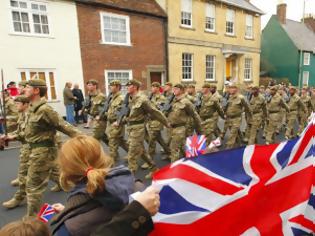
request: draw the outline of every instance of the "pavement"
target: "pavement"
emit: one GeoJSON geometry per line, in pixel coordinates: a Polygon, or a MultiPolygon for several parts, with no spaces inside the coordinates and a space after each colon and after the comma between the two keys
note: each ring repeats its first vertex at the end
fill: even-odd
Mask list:
{"type": "MultiPolygon", "coordinates": [[[[17,142],[10,143],[10,147],[0,152],[0,165],[1,169],[0,174],[0,203],[10,199],[15,194],[16,188],[11,186],[10,182],[17,177],[18,163],[19,148],[20,144],[17,142]]],[[[10,210],[4,208],[0,204],[0,227],[8,223],[21,218],[26,214],[26,204],[24,204],[17,208],[10,210]]],[[[55,203],[64,203],[68,193],[62,192],[55,193],[48,189],[53,186],[53,183],[49,183],[47,190],[44,195],[44,202],[52,204],[55,203]]],[[[157,145],[157,153],[154,158],[155,162],[156,162],[158,167],[166,166],[169,162],[161,160],[161,152],[160,154],[161,147],[157,145]]],[[[136,174],[136,178],[144,180],[144,176],[149,172],[145,171],[140,169],[136,174]]],[[[126,153],[121,149],[119,150],[120,156],[120,162],[117,164],[126,164],[126,160],[124,160],[126,153]]],[[[87,134],[92,134],[92,129],[83,129],[83,125],[80,125],[78,128],[87,134]]],[[[276,141],[278,142],[284,139],[283,133],[277,137],[276,141]]],[[[265,141],[261,138],[259,138],[257,143],[261,144],[265,141]]],[[[145,180],[145,185],[150,185],[150,181],[145,180]]],[[[104,145],[104,149],[108,154],[108,147],[104,145]]],[[[62,139],[66,141],[67,137],[63,135],[62,139]]],[[[222,120],[219,125],[222,129],[222,120]]],[[[261,130],[258,136],[261,137],[261,130]]],[[[219,149],[223,150],[223,146],[219,149]]],[[[244,124],[241,126],[244,127],[244,124]]]]}

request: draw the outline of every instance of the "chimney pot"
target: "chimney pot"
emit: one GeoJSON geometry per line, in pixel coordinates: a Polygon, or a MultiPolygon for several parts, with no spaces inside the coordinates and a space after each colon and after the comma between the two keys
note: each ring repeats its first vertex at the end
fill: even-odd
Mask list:
{"type": "Polygon", "coordinates": [[[277,15],[278,19],[281,24],[286,24],[286,14],[287,4],[282,2],[281,0],[281,3],[277,5],[277,15]]]}

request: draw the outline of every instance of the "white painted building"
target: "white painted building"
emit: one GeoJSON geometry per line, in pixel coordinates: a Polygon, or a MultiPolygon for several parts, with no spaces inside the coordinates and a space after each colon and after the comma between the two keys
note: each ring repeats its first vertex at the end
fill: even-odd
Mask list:
{"type": "Polygon", "coordinates": [[[65,108],[63,102],[63,89],[66,82],[78,83],[82,91],[84,86],[83,77],[79,37],[76,6],[73,1],[53,0],[45,0],[41,1],[33,0],[0,0],[0,67],[4,72],[5,84],[11,81],[18,82],[22,80],[29,79],[37,73],[38,78],[46,80],[48,88],[47,100],[61,115],[65,115],[65,108]]]}

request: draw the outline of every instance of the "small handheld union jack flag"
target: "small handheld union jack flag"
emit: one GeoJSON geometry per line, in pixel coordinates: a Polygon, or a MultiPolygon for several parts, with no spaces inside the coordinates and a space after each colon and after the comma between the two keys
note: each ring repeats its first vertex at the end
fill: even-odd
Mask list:
{"type": "Polygon", "coordinates": [[[38,214],[38,218],[45,223],[48,223],[51,218],[56,214],[56,212],[52,206],[46,203],[45,203],[40,210],[40,212],[38,214]]]}
{"type": "Polygon", "coordinates": [[[186,140],[186,157],[189,158],[204,154],[206,150],[206,139],[205,135],[195,135],[188,137],[186,140]]]}

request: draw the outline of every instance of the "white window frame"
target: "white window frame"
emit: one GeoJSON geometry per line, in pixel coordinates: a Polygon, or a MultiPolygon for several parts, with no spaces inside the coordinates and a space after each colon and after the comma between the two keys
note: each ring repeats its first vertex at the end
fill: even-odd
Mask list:
{"type": "MultiPolygon", "coordinates": [[[[129,80],[132,80],[133,76],[133,73],[131,69],[129,70],[104,70],[105,80],[105,89],[106,95],[109,95],[110,91],[109,87],[108,74],[109,73],[129,73],[129,80]]],[[[123,83],[122,86],[125,86],[123,83]]]]}
{"type": "Polygon", "coordinates": [[[206,3],[205,12],[205,30],[208,32],[215,32],[216,28],[216,6],[214,4],[206,3]],[[213,28],[212,29],[207,27],[207,25],[210,25],[213,24],[213,28]],[[210,22],[212,21],[213,19],[213,22],[210,22]],[[209,19],[210,21],[208,21],[209,19]]]}
{"type": "Polygon", "coordinates": [[[56,77],[57,79],[56,69],[52,69],[34,68],[31,69],[27,68],[23,69],[23,68],[18,70],[19,72],[19,81],[22,81],[21,74],[21,72],[25,72],[26,78],[26,80],[28,80],[32,79],[30,75],[31,72],[34,72],[39,73],[41,72],[45,73],[46,83],[47,89],[47,93],[48,101],[58,101],[60,100],[57,87],[57,82],[56,77]],[[54,76],[54,85],[55,89],[56,99],[52,99],[51,92],[50,80],[49,75],[50,72],[52,72],[54,76]]]}
{"type": "Polygon", "coordinates": [[[253,33],[254,17],[252,15],[246,14],[245,25],[245,38],[248,39],[253,39],[253,33]]]}
{"type": "Polygon", "coordinates": [[[192,9],[193,5],[193,1],[191,0],[181,0],[181,26],[184,27],[188,28],[192,28],[193,22],[192,9]],[[187,18],[186,20],[191,20],[190,21],[190,25],[188,24],[183,24],[183,20],[185,20],[184,17],[183,19],[184,14],[190,14],[190,19],[187,18]]]}
{"type": "Polygon", "coordinates": [[[251,58],[245,58],[244,61],[244,81],[252,81],[253,79],[253,59],[251,58]],[[247,63],[248,61],[248,59],[250,63],[250,67],[247,67],[248,63],[247,63]]]}
{"type": "Polygon", "coordinates": [[[304,56],[303,59],[304,65],[308,65],[306,66],[310,65],[310,58],[311,54],[308,52],[304,52],[304,56]]]}
{"type": "Polygon", "coordinates": [[[183,54],[182,52],[182,61],[181,59],[182,66],[182,81],[193,81],[194,77],[194,55],[192,53],[188,53],[184,52],[183,54]],[[191,73],[191,78],[187,79],[185,79],[183,78],[184,76],[184,68],[188,66],[184,66],[184,55],[190,55],[191,57],[191,70],[190,75],[191,73]]]}
{"type": "Polygon", "coordinates": [[[26,0],[16,0],[14,1],[20,2],[24,2],[27,4],[27,8],[25,8],[15,7],[11,6],[11,2],[10,0],[8,1],[9,5],[10,13],[9,15],[10,19],[10,34],[16,35],[27,36],[42,37],[51,38],[52,36],[52,26],[51,19],[49,15],[49,4],[45,1],[38,1],[32,0],[34,1],[26,0]],[[15,31],[13,21],[12,11],[16,11],[20,13],[22,12],[27,13],[30,32],[21,32],[15,31]],[[34,23],[33,14],[41,15],[45,15],[47,17],[48,25],[48,29],[49,33],[48,34],[42,33],[36,33],[35,30],[34,23]],[[40,11],[32,9],[32,4],[42,5],[46,7],[46,11],[40,11]]]}
{"type": "Polygon", "coordinates": [[[236,11],[232,9],[227,9],[226,14],[226,27],[225,32],[226,30],[226,35],[229,35],[234,36],[235,34],[235,19],[236,11]],[[232,28],[233,32],[229,32],[227,31],[228,27],[228,23],[232,23],[233,24],[232,28]],[[229,13],[233,14],[231,15],[231,19],[228,18],[230,18],[229,13]]]}
{"type": "Polygon", "coordinates": [[[303,87],[304,86],[308,86],[309,82],[309,71],[303,71],[302,78],[303,87]],[[304,82],[307,81],[306,83],[304,82]]]}
{"type": "Polygon", "coordinates": [[[216,56],[214,55],[206,55],[206,73],[205,80],[208,81],[216,81],[216,56]],[[212,75],[213,73],[213,78],[207,78],[207,75],[210,73],[212,73],[207,70],[210,69],[210,70],[213,69],[212,75]],[[207,65],[211,62],[208,59],[211,57],[213,61],[212,64],[213,62],[213,66],[212,68],[207,65]]]}
{"type": "Polygon", "coordinates": [[[100,12],[101,30],[101,38],[102,36],[101,44],[114,45],[127,46],[131,46],[131,38],[130,27],[130,17],[127,15],[123,15],[106,12],[100,12]],[[105,41],[104,22],[104,16],[116,18],[123,19],[126,21],[126,43],[111,42],[107,42],[105,41]]]}

